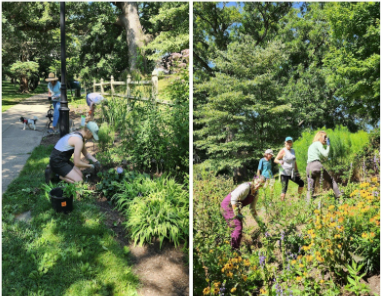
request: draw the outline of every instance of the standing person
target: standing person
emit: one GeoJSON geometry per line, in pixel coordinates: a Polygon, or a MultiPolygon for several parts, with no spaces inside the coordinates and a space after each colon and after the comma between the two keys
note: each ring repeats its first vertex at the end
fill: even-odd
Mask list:
{"type": "Polygon", "coordinates": [[[48,83],[48,94],[51,98],[54,109],[52,128],[47,132],[52,133],[59,133],[56,129],[57,124],[59,121],[59,114],[61,95],[61,90],[60,92],[61,85],[54,73],[49,73],[48,77],[46,80],[48,83]]]}
{"type": "Polygon", "coordinates": [[[322,164],[322,160],[328,158],[330,147],[330,141],[325,131],[320,131],[314,136],[313,143],[309,146],[308,151],[307,167],[306,169],[308,184],[307,200],[310,200],[311,191],[313,195],[314,190],[315,182],[318,177],[322,175],[324,180],[328,181],[333,190],[337,199],[341,194],[337,183],[325,169],[322,164]],[[327,145],[327,149],[324,149],[323,145],[327,145]]]}
{"type": "Polygon", "coordinates": [[[95,122],[89,121],[85,127],[77,132],[70,133],[62,137],[56,144],[50,156],[50,172],[46,173],[50,176],[53,173],[58,174],[62,180],[71,183],[79,182],[83,181],[83,175],[79,168],[91,168],[99,170],[100,164],[87,150],[85,146],[85,141],[93,138],[97,141],[99,140],[98,133],[99,128],[95,122]],[[94,164],[89,164],[81,161],[81,152],[87,159],[91,160],[94,164]],[[74,163],[69,161],[74,153],[74,163]]]}
{"type": "Polygon", "coordinates": [[[240,185],[234,190],[225,197],[221,204],[221,209],[224,217],[229,227],[234,228],[234,229],[231,235],[231,248],[239,250],[242,237],[242,221],[243,217],[241,214],[241,208],[250,204],[251,205],[250,210],[255,220],[258,216],[255,208],[258,198],[258,192],[259,188],[263,186],[265,179],[263,176],[258,179],[256,179],[252,182],[247,182],[240,185]]]}
{"type": "Polygon", "coordinates": [[[284,201],[287,192],[289,180],[290,180],[299,185],[298,192],[300,196],[304,188],[304,181],[300,177],[297,166],[295,152],[292,148],[293,142],[293,137],[286,137],[285,142],[285,146],[278,154],[274,161],[276,163],[281,164],[282,168],[281,175],[282,191],[281,196],[281,200],[284,201]]]}
{"type": "Polygon", "coordinates": [[[263,176],[266,180],[266,181],[272,178],[273,178],[272,167],[270,159],[275,155],[271,149],[267,149],[264,154],[264,157],[260,160],[257,171],[257,175],[258,177],[263,176]]]}
{"type": "Polygon", "coordinates": [[[101,94],[97,93],[88,93],[86,97],[86,101],[90,109],[89,112],[90,118],[93,118],[96,105],[101,103],[104,99],[104,98],[101,94]]]}

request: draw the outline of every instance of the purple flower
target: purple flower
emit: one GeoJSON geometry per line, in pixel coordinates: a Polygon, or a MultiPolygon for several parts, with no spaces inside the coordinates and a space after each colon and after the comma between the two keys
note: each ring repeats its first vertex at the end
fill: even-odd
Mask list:
{"type": "Polygon", "coordinates": [[[281,233],[281,242],[282,240],[283,242],[284,238],[285,235],[283,230],[281,233]]]}
{"type": "Polygon", "coordinates": [[[271,236],[267,231],[265,234],[266,238],[267,237],[271,236]]]}
{"type": "Polygon", "coordinates": [[[266,256],[260,256],[259,260],[260,258],[260,262],[259,262],[261,267],[264,267],[265,263],[266,256]]]}

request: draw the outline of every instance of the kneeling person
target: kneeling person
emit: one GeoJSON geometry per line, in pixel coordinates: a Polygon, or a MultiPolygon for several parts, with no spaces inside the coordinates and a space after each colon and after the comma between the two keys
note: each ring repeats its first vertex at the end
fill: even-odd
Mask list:
{"type": "Polygon", "coordinates": [[[83,175],[79,168],[94,168],[98,170],[100,167],[100,163],[91,154],[87,152],[84,141],[93,138],[97,141],[99,140],[98,133],[99,128],[95,122],[89,121],[84,128],[79,131],[68,134],[62,137],[56,144],[51,154],[50,161],[50,169],[55,173],[59,175],[61,180],[71,183],[79,182],[83,181],[83,175]],[[88,164],[82,161],[81,160],[81,153],[88,159],[92,161],[95,164],[88,164]],[[74,163],[69,161],[74,153],[74,163]]]}

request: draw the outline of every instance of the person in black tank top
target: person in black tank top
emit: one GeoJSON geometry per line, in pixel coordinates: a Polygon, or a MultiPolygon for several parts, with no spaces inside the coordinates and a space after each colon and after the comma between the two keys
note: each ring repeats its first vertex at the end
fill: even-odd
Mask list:
{"type": "Polygon", "coordinates": [[[91,168],[99,170],[100,164],[87,150],[85,146],[85,141],[93,138],[97,141],[99,140],[98,133],[99,128],[96,123],[91,121],[92,122],[87,123],[85,127],[79,131],[64,136],[57,142],[50,156],[50,171],[59,175],[61,180],[71,183],[79,182],[83,181],[83,175],[80,168],[91,168]],[[81,152],[87,159],[92,160],[93,164],[89,164],[81,161],[81,152]],[[73,162],[69,161],[73,155],[73,162]]]}

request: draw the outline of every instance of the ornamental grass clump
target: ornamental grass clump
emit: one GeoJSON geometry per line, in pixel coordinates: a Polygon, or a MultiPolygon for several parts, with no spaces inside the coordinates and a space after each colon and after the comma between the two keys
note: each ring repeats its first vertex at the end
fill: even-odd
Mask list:
{"type": "Polygon", "coordinates": [[[135,178],[131,184],[126,181],[120,187],[121,192],[113,197],[117,207],[126,217],[126,221],[124,224],[131,234],[132,238],[136,244],[142,245],[146,243],[152,243],[155,237],[159,239],[161,248],[164,239],[170,240],[177,246],[181,243],[186,243],[189,236],[189,198],[188,191],[169,177],[165,176],[154,180],[142,175],[135,178]]]}

